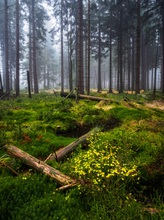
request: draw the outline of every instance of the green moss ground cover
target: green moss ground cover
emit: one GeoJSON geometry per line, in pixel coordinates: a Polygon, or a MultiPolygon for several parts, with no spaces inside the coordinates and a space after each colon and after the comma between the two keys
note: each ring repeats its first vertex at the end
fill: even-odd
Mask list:
{"type": "Polygon", "coordinates": [[[77,103],[74,100],[57,97],[56,96],[44,94],[35,95],[31,100],[23,96],[14,100],[0,101],[0,215],[0,219],[14,219],[12,220],[27,219],[49,220],[51,219],[70,220],[74,219],[79,220],[91,219],[95,220],[104,219],[132,220],[130,219],[145,220],[151,219],[153,220],[164,219],[164,205],[163,201],[164,175],[164,112],[156,108],[149,108],[144,104],[152,98],[150,94],[143,96],[129,95],[125,94],[121,95],[102,95],[111,99],[111,102],[103,102],[99,103],[95,101],[81,100],[77,103]],[[83,185],[79,185],[65,191],[57,191],[58,186],[55,181],[39,173],[17,160],[8,156],[2,147],[8,143],[16,146],[41,160],[45,160],[49,154],[73,142],[78,136],[82,135],[91,129],[98,126],[101,128],[101,132],[93,135],[88,139],[87,146],[80,145],[73,153],[62,162],[50,161],[47,163],[69,176],[82,180],[83,185]],[[4,163],[13,168],[20,175],[16,175],[4,165],[4,163]],[[128,97],[128,102],[123,100],[128,97]]]}

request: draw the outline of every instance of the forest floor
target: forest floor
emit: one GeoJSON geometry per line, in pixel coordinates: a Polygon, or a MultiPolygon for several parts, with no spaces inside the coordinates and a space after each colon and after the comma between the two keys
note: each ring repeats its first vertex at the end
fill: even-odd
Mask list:
{"type": "Polygon", "coordinates": [[[35,219],[42,220],[70,220],[74,219],[79,220],[128,220],[136,219],[139,220],[160,220],[164,219],[164,199],[163,195],[164,181],[164,100],[162,94],[158,92],[156,101],[152,101],[152,93],[144,93],[139,95],[131,94],[109,94],[105,92],[98,94],[93,91],[91,95],[99,97],[109,98],[109,101],[95,101],[87,99],[80,100],[77,102],[73,99],[67,99],[60,97],[59,93],[54,94],[52,90],[35,95],[33,93],[30,100],[25,93],[18,98],[9,100],[0,100],[0,215],[0,219],[5,220],[10,219],[17,220],[27,219],[31,220],[35,219]],[[78,184],[70,188],[63,190],[59,190],[61,185],[51,178],[29,166],[16,157],[11,157],[5,150],[4,145],[13,145],[36,158],[40,161],[45,161],[51,167],[76,180],[78,184]],[[95,128],[97,132],[88,137],[86,141],[76,146],[75,150],[60,161],[55,159],[51,160],[46,160],[51,154],[75,142],[83,135],[95,128]]]}

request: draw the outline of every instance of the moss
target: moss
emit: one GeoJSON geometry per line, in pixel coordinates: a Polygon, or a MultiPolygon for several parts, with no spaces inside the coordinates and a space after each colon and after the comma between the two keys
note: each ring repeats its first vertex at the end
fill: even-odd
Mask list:
{"type": "Polygon", "coordinates": [[[24,219],[73,219],[82,220],[89,219],[93,220],[102,219],[163,219],[163,199],[162,195],[163,173],[163,147],[164,143],[163,132],[163,111],[155,109],[149,109],[144,103],[146,97],[126,94],[100,94],[98,95],[110,98],[111,102],[98,102],[86,100],[79,100],[78,104],[74,100],[66,99],[43,93],[37,95],[33,95],[32,99],[28,99],[26,95],[14,100],[8,101],[0,101],[0,126],[1,130],[0,137],[0,160],[5,162],[19,173],[18,178],[6,167],[0,164],[0,211],[2,219],[24,219]],[[3,149],[4,144],[9,143],[17,146],[23,150],[40,159],[44,160],[48,155],[56,150],[69,144],[88,131],[94,126],[99,126],[103,128],[101,133],[89,138],[85,147],[80,145],[67,159],[62,162],[52,161],[48,162],[51,166],[72,177],[83,178],[85,184],[81,187],[77,186],[67,191],[57,192],[56,189],[59,186],[53,181],[46,177],[36,173],[26,165],[24,165],[18,160],[7,157],[3,149]],[[149,210],[158,210],[152,214],[149,210]]]}

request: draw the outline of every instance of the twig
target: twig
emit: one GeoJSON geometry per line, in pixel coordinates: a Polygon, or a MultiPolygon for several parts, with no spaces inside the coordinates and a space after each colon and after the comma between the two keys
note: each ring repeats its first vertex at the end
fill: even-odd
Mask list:
{"type": "Polygon", "coordinates": [[[73,183],[71,184],[65,185],[58,188],[55,190],[58,191],[65,190],[69,188],[77,185],[77,183],[73,183]]]}
{"type": "Polygon", "coordinates": [[[12,171],[15,175],[19,175],[19,173],[18,173],[12,168],[4,162],[0,160],[0,163],[5,166],[12,171]]]}
{"type": "Polygon", "coordinates": [[[54,153],[52,153],[46,158],[47,159],[43,161],[46,163],[48,161],[46,160],[50,160],[49,159],[52,155],[54,153]]]}

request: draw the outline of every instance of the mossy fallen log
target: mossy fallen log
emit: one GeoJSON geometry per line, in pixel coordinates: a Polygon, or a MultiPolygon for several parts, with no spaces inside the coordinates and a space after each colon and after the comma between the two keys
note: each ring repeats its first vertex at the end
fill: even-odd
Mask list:
{"type": "Polygon", "coordinates": [[[76,95],[71,93],[70,95],[68,92],[61,92],[60,95],[62,97],[72,98],[75,99],[76,97],[76,95]]]}
{"type": "Polygon", "coordinates": [[[100,130],[101,129],[97,127],[93,129],[87,133],[80,137],[75,141],[65,147],[61,149],[60,149],[54,153],[50,154],[46,160],[45,161],[49,160],[53,160],[56,159],[58,161],[62,160],[65,156],[72,152],[78,145],[84,143],[88,137],[95,133],[99,132],[100,130]]]}
{"type": "Polygon", "coordinates": [[[88,99],[98,101],[103,101],[101,100],[108,101],[110,102],[111,100],[109,98],[99,97],[87,95],[79,94],[78,97],[82,99],[88,99]]]}
{"type": "MultiPolygon", "coordinates": [[[[109,101],[112,101],[108,98],[100,97],[92,96],[88,95],[78,94],[78,98],[81,99],[88,99],[96,101],[101,101],[102,100],[111,102],[109,101]]],[[[68,95],[68,98],[72,98],[76,99],[76,95],[74,94],[69,95],[69,93],[65,92],[61,92],[61,97],[67,97],[68,95]]]]}
{"type": "Polygon", "coordinates": [[[14,146],[9,145],[5,145],[4,148],[10,156],[20,159],[22,162],[28,165],[36,170],[41,172],[46,175],[54,179],[58,184],[63,186],[66,185],[73,186],[76,184],[76,180],[71,178],[68,176],[64,174],[52,167],[48,165],[44,162],[40,160],[39,160],[31,155],[14,146]]]}

